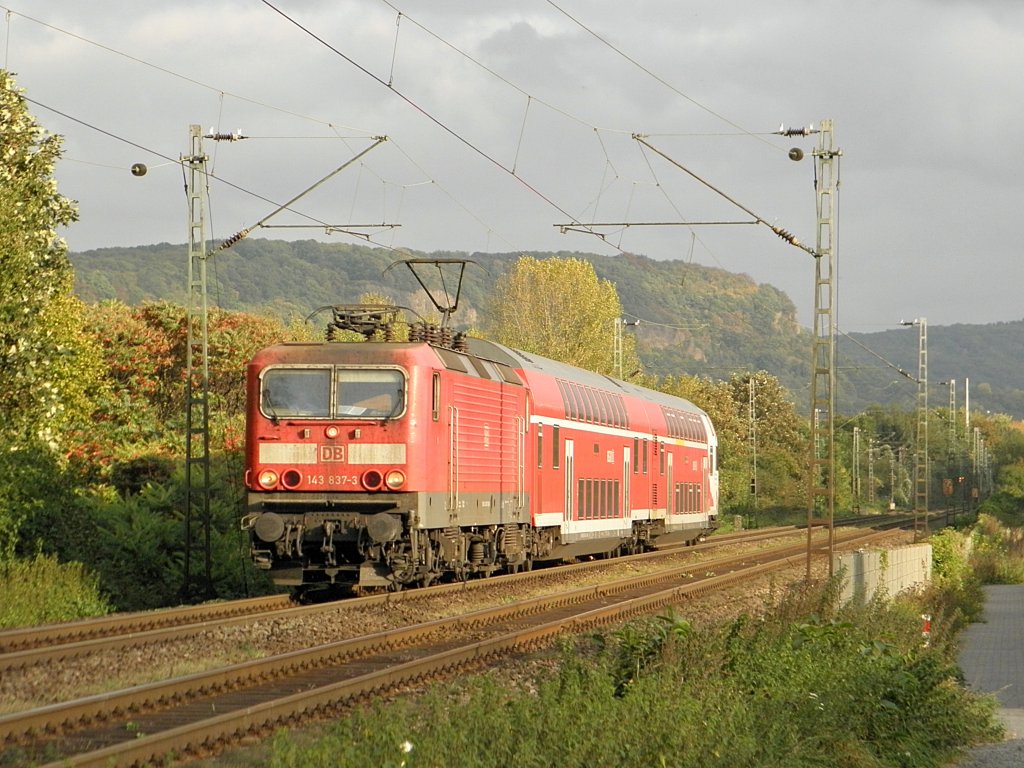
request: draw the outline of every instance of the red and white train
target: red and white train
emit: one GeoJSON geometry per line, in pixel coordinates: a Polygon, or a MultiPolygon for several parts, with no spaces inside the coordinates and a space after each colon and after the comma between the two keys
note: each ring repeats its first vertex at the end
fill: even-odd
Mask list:
{"type": "MultiPolygon", "coordinates": [[[[467,338],[443,344],[436,331],[417,322],[404,342],[372,341],[279,344],[258,352],[247,366],[247,511],[242,526],[250,531],[252,559],[279,584],[305,589],[332,586],[398,588],[528,568],[534,563],[637,550],[660,543],[695,540],[716,527],[719,483],[716,434],[708,415],[688,401],[483,340],[467,338]]],[[[386,326],[384,315],[335,307],[336,328],[358,328],[369,338],[375,328],[386,326]]]]}

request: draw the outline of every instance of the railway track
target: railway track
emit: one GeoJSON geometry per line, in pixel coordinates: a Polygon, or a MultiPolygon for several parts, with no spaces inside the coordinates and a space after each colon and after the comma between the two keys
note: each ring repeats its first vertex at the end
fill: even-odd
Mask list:
{"type": "Polygon", "coordinates": [[[0,631],[0,658],[22,651],[38,648],[71,645],[114,636],[138,634],[168,628],[178,628],[240,618],[248,618],[287,608],[292,604],[286,595],[270,596],[132,613],[123,613],[79,621],[0,631]]]}
{"type": "MultiPolygon", "coordinates": [[[[115,648],[143,647],[272,617],[287,618],[336,612],[339,602],[297,606],[285,594],[127,614],[119,614],[93,619],[5,631],[0,632],[0,672],[39,665],[58,664],[68,660],[115,648]]],[[[567,576],[624,562],[644,562],[672,556],[680,551],[704,552],[730,545],[752,543],[800,533],[806,529],[799,526],[783,526],[717,535],[700,544],[665,548],[642,554],[608,560],[596,560],[558,567],[558,572],[567,576]]],[[[499,584],[524,584],[549,578],[553,572],[548,568],[531,572],[434,586],[429,589],[355,597],[341,603],[347,610],[419,600],[445,593],[463,593],[470,590],[491,588],[499,584]]],[[[898,524],[906,518],[882,518],[875,516],[842,521],[847,525],[871,524],[875,527],[898,524]]]]}
{"type": "MultiPolygon", "coordinates": [[[[754,552],[672,565],[644,575],[510,603],[496,607],[161,682],[0,717],[0,745],[30,760],[69,766],[132,765],[159,762],[169,755],[196,755],[288,723],[338,712],[361,700],[388,691],[471,670],[511,653],[529,651],[551,642],[555,637],[647,614],[805,559],[806,544],[797,542],[754,552]]],[[[862,545],[885,532],[839,531],[836,542],[838,547],[862,545]]]]}
{"type": "MultiPolygon", "coordinates": [[[[549,578],[553,571],[549,568],[531,572],[436,586],[427,589],[365,596],[336,603],[297,605],[283,595],[128,614],[119,614],[95,619],[0,632],[0,672],[37,665],[54,664],[112,648],[140,647],[231,626],[244,625],[256,620],[274,617],[282,618],[336,612],[340,605],[347,609],[420,600],[447,592],[461,593],[469,590],[490,588],[498,584],[522,584],[549,578]]],[[[626,558],[592,561],[562,567],[559,571],[567,576],[616,563],[632,561],[641,562],[671,556],[679,551],[700,552],[745,542],[750,543],[798,533],[797,527],[784,527],[742,532],[714,537],[707,542],[690,547],[668,548],[626,558]]]]}

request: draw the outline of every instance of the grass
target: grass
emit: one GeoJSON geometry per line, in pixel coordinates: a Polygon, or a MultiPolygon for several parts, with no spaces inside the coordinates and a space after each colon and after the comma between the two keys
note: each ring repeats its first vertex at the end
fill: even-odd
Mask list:
{"type": "Polygon", "coordinates": [[[0,603],[0,628],[36,626],[48,623],[104,615],[110,612],[110,606],[100,593],[97,576],[88,572],[80,563],[59,563],[55,557],[39,554],[31,558],[15,559],[0,563],[0,594],[4,595],[0,603]]]}

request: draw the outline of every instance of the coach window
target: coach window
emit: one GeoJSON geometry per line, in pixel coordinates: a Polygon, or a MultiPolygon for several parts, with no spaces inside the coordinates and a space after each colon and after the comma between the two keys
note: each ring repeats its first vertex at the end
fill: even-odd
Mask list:
{"type": "Polygon", "coordinates": [[[559,426],[553,426],[552,431],[552,467],[557,470],[560,466],[559,443],[559,426]]]}
{"type": "Polygon", "coordinates": [[[543,424],[537,424],[537,441],[536,445],[537,461],[537,467],[539,468],[543,467],[543,424]]]}
{"type": "Polygon", "coordinates": [[[605,425],[609,425],[609,416],[604,397],[604,393],[598,389],[593,390],[597,408],[597,419],[599,424],[605,425]]]}
{"type": "Polygon", "coordinates": [[[272,419],[301,417],[306,418],[327,418],[330,414],[331,369],[326,367],[316,368],[288,368],[283,367],[267,369],[263,374],[261,384],[261,406],[263,413],[272,419]]]}
{"type": "Polygon", "coordinates": [[[614,400],[619,417],[619,421],[618,426],[628,429],[629,423],[628,415],[626,411],[624,402],[621,396],[616,396],[614,400]]]}
{"type": "Polygon", "coordinates": [[[559,381],[559,387],[562,393],[566,408],[566,417],[572,419],[576,419],[577,406],[572,391],[571,386],[566,382],[559,381]]]}
{"type": "MultiPolygon", "coordinates": [[[[639,455],[639,438],[634,438],[633,453],[633,473],[638,475],[639,471],[639,466],[640,462],[636,460],[639,455]]],[[[644,462],[646,462],[646,454],[644,457],[644,462]]]]}
{"type": "Polygon", "coordinates": [[[585,421],[585,413],[582,394],[579,389],[578,385],[574,384],[569,385],[570,392],[574,399],[576,406],[576,414],[574,418],[580,421],[585,421]]]}
{"type": "Polygon", "coordinates": [[[580,392],[583,403],[585,417],[585,421],[589,423],[593,422],[595,418],[593,401],[590,395],[589,389],[585,387],[581,387],[580,392]]]}
{"type": "Polygon", "coordinates": [[[598,390],[591,388],[586,389],[592,405],[593,423],[598,424],[603,423],[603,417],[600,405],[600,399],[598,390]]]}
{"type": "Polygon", "coordinates": [[[643,462],[642,472],[644,475],[648,474],[648,458],[649,454],[648,447],[648,440],[644,438],[643,445],[643,455],[642,464],[643,462]]]}
{"type": "Polygon", "coordinates": [[[394,418],[404,411],[405,382],[403,373],[395,369],[356,369],[338,368],[336,374],[336,394],[335,415],[340,418],[372,418],[377,419],[394,418]]]}
{"type": "Polygon", "coordinates": [[[569,404],[569,417],[574,420],[580,418],[581,418],[581,408],[577,398],[574,385],[567,382],[565,384],[565,389],[569,404]]]}

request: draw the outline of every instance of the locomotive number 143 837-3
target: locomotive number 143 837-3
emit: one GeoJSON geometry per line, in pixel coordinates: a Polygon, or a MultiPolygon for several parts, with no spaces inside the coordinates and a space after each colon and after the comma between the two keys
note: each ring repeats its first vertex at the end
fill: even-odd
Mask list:
{"type": "Polygon", "coordinates": [[[341,487],[350,486],[359,487],[359,475],[312,474],[307,474],[305,479],[307,485],[314,486],[318,486],[341,487]]]}

